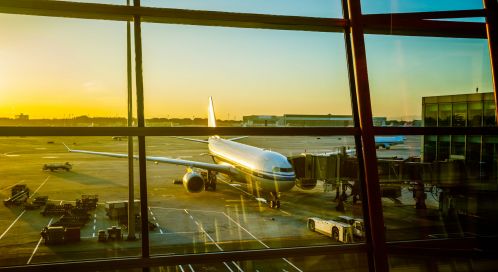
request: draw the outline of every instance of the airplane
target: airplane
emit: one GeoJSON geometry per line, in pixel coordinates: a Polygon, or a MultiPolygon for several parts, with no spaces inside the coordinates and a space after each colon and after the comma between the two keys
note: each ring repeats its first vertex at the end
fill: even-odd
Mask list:
{"type": "Polygon", "coordinates": [[[391,146],[399,144],[404,144],[406,137],[402,136],[375,136],[375,143],[376,149],[379,149],[381,147],[386,149],[390,149],[391,146]]]}
{"type": "MultiPolygon", "coordinates": [[[[206,140],[196,139],[181,137],[174,137],[180,139],[203,143],[208,145],[209,154],[215,163],[210,163],[163,157],[146,156],[146,160],[158,163],[164,163],[187,166],[186,173],[183,177],[182,182],[185,188],[188,192],[195,193],[211,189],[216,191],[216,177],[218,173],[224,174],[234,181],[245,183],[253,195],[264,197],[270,208],[280,208],[280,193],[291,190],[296,183],[296,176],[293,167],[285,156],[279,153],[240,143],[235,141],[246,137],[246,136],[224,139],[216,135],[210,137],[206,140]]],[[[120,158],[127,158],[128,154],[123,154],[71,149],[64,144],[69,152],[90,154],[120,158]]],[[[212,98],[209,96],[208,119],[208,127],[216,127],[216,121],[212,98]]],[[[139,156],[134,156],[136,160],[139,156]]]]}

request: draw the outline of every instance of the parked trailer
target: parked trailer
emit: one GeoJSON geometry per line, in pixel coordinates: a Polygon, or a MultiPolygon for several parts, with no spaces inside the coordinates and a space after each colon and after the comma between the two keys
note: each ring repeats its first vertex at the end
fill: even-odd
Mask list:
{"type": "Polygon", "coordinates": [[[79,207],[85,210],[92,210],[96,208],[97,207],[98,199],[98,195],[82,195],[81,199],[76,199],[76,205],[77,209],[79,207]]]}
{"type": "Polygon", "coordinates": [[[29,197],[29,188],[24,184],[18,184],[20,185],[15,185],[11,190],[11,197],[8,198],[3,201],[5,206],[20,205],[26,202],[29,197]]]}
{"type": "Polygon", "coordinates": [[[42,170],[46,171],[48,170],[52,171],[61,170],[69,171],[72,169],[72,165],[68,162],[64,163],[56,163],[44,164],[42,168],[42,170]]]}
{"type": "Polygon", "coordinates": [[[61,226],[48,226],[43,228],[40,234],[44,240],[45,245],[53,245],[80,241],[81,232],[79,227],[68,227],[68,228],[61,226]]]}
{"type": "Polygon", "coordinates": [[[59,215],[70,214],[72,209],[73,209],[73,205],[71,204],[56,204],[50,203],[46,205],[44,209],[41,213],[44,216],[55,215],[59,215]]]}

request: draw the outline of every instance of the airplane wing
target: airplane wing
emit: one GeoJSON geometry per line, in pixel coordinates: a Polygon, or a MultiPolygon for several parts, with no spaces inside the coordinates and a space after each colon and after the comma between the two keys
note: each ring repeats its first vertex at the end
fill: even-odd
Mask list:
{"type": "Polygon", "coordinates": [[[249,137],[250,136],[239,136],[241,137],[236,137],[228,139],[228,140],[233,141],[235,141],[249,137]]]}
{"type": "MultiPolygon", "coordinates": [[[[218,164],[201,162],[170,158],[164,157],[146,156],[146,160],[156,162],[172,164],[185,166],[195,168],[197,168],[214,171],[227,174],[232,174],[236,173],[234,167],[230,165],[222,165],[218,164]]],[[[66,145],[65,145],[69,152],[80,153],[118,158],[128,158],[127,154],[114,153],[106,152],[102,152],[83,150],[79,150],[71,149],[66,145]]],[[[138,159],[138,155],[134,155],[134,159],[138,159]]]]}

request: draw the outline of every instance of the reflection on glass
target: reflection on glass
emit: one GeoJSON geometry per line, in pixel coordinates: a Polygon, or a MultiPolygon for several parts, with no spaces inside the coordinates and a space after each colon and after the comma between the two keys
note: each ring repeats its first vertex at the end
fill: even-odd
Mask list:
{"type": "Polygon", "coordinates": [[[439,111],[438,126],[449,126],[451,125],[452,105],[450,104],[439,104],[439,111]]]}
{"type": "Polygon", "coordinates": [[[424,122],[424,126],[437,126],[438,114],[438,105],[436,104],[426,104],[425,107],[425,113],[424,122]]]}
{"type": "Polygon", "coordinates": [[[393,253],[389,255],[389,271],[397,272],[412,271],[452,271],[456,270],[463,271],[494,271],[498,263],[495,258],[477,257],[476,255],[470,256],[458,256],[453,257],[437,256],[418,255],[414,254],[406,255],[405,256],[396,254],[396,250],[393,250],[393,253]]]}
{"type": "Polygon", "coordinates": [[[482,126],[483,114],[483,103],[481,102],[470,102],[468,105],[468,126],[473,127],[475,127],[482,126]]]}
{"type": "Polygon", "coordinates": [[[452,126],[457,127],[459,127],[466,126],[467,116],[467,104],[465,103],[454,103],[453,106],[452,126]]]}
{"type": "Polygon", "coordinates": [[[154,157],[157,164],[149,163],[147,169],[150,210],[158,229],[151,232],[151,252],[155,254],[206,252],[287,247],[294,246],[359,243],[363,243],[365,229],[360,202],[360,190],[357,172],[358,165],[354,150],[354,138],[350,136],[322,137],[274,137],[252,136],[243,138],[226,136],[222,137],[210,137],[208,144],[198,143],[209,137],[186,137],[190,139],[159,137],[147,137],[147,153],[154,157]],[[161,158],[176,158],[189,161],[195,168],[183,167],[179,161],[161,158]],[[227,172],[223,167],[231,169],[227,172]],[[207,151],[211,156],[205,156],[207,151]]]}
{"type": "Polygon", "coordinates": [[[368,271],[368,262],[366,253],[337,253],[329,255],[292,257],[276,259],[270,259],[252,260],[231,262],[217,263],[188,264],[175,266],[164,267],[151,267],[151,271],[155,272],[166,271],[308,271],[325,272],[359,271],[368,271]]]}
{"type": "MultiPolygon", "coordinates": [[[[138,256],[141,251],[141,240],[127,241],[128,229],[126,202],[128,195],[128,160],[68,152],[63,143],[72,149],[113,152],[127,154],[127,138],[119,140],[108,137],[2,137],[0,141],[0,172],[2,176],[2,182],[0,186],[0,197],[4,200],[0,208],[0,219],[2,223],[0,230],[0,263],[4,266],[128,256],[138,256]]],[[[137,239],[141,236],[139,227],[135,229],[137,239]]],[[[140,199],[137,186],[136,199],[140,199]]]]}
{"type": "Polygon", "coordinates": [[[494,101],[485,101],[484,103],[484,107],[483,118],[484,126],[496,126],[496,110],[495,112],[496,107],[494,101]]]}
{"type": "Polygon", "coordinates": [[[393,146],[390,150],[381,149],[377,150],[380,183],[383,197],[383,210],[388,240],[430,239],[452,237],[474,237],[496,234],[498,203],[498,192],[496,185],[498,162],[498,141],[496,136],[462,135],[427,135],[423,136],[408,136],[405,144],[393,146]],[[423,139],[423,153],[413,152],[420,143],[423,139]]]}

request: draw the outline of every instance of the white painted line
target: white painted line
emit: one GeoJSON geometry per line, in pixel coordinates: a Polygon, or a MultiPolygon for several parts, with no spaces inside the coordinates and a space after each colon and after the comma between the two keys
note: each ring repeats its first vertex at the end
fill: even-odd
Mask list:
{"type": "Polygon", "coordinates": [[[98,217],[97,216],[96,212],[94,215],[94,218],[98,217]]]}
{"type": "Polygon", "coordinates": [[[283,210],[280,210],[281,212],[285,214],[290,216],[292,214],[283,210]]]}
{"type": "MultiPolygon", "coordinates": [[[[225,213],[223,213],[229,220],[236,224],[236,225],[247,233],[266,248],[271,248],[263,242],[251,233],[232,218],[225,213]]],[[[303,271],[297,267],[285,258],[282,258],[282,259],[297,270],[301,272],[303,271]]]]}
{"type": "MultiPolygon", "coordinates": [[[[200,229],[208,238],[220,251],[224,251],[223,249],[205,230],[193,217],[193,216],[188,213],[187,209],[184,209],[184,210],[190,217],[194,222],[200,229]]],[[[234,272],[229,265],[225,262],[222,263],[227,267],[227,268],[229,271],[234,272]]],[[[244,272],[233,260],[232,263],[236,266],[239,271],[244,272]]]]}
{"type": "MultiPolygon", "coordinates": [[[[40,244],[43,239],[43,237],[41,237],[38,242],[32,254],[27,262],[27,264],[31,264],[30,263],[36,252],[39,247],[40,244]]],[[[53,219],[53,218],[51,218],[48,224],[49,227],[51,223],[53,219]]]]}
{"type": "Polygon", "coordinates": [[[195,272],[195,271],[191,265],[190,264],[188,265],[191,271],[194,272],[195,272]]]}
{"type": "Polygon", "coordinates": [[[181,272],[185,272],[185,271],[181,265],[178,265],[179,268],[181,272]]]}
{"type": "Polygon", "coordinates": [[[96,226],[94,224],[93,229],[94,230],[96,230],[96,226]]]}
{"type": "Polygon", "coordinates": [[[92,238],[96,237],[95,236],[95,232],[92,233],[92,238]]]}
{"type": "MultiPolygon", "coordinates": [[[[183,211],[186,209],[182,208],[171,208],[155,206],[150,207],[150,208],[166,210],[172,210],[183,211]]],[[[188,209],[191,211],[199,212],[212,213],[222,213],[221,211],[205,210],[188,209]]]]}
{"type": "Polygon", "coordinates": [[[13,187],[16,185],[17,185],[25,181],[26,180],[22,180],[18,182],[5,188],[1,190],[0,191],[3,191],[13,187]]]}
{"type": "Polygon", "coordinates": [[[50,176],[47,176],[43,183],[31,194],[30,198],[34,196],[37,192],[48,180],[50,176]]]}
{"type": "Polygon", "coordinates": [[[153,216],[153,220],[156,221],[158,220],[153,216]]]}
{"type": "Polygon", "coordinates": [[[0,241],[4,236],[12,227],[20,218],[26,211],[25,209],[13,222],[4,232],[0,237],[0,241]]]}
{"type": "Polygon", "coordinates": [[[253,197],[253,195],[249,193],[244,190],[241,189],[237,187],[231,186],[231,184],[227,182],[220,179],[220,181],[221,181],[226,184],[237,190],[241,191],[241,192],[245,193],[245,194],[253,197]]]}
{"type": "Polygon", "coordinates": [[[94,219],[94,224],[96,224],[96,219],[94,219]]]}
{"type": "Polygon", "coordinates": [[[162,229],[159,229],[161,235],[162,233],[163,235],[163,233],[162,229]]]}

